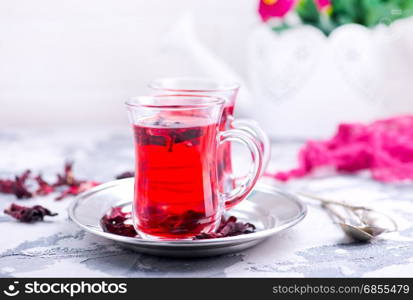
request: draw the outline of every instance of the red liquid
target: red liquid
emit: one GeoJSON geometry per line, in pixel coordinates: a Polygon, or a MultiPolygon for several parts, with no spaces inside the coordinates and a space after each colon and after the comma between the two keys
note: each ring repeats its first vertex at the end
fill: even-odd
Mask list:
{"type": "MultiPolygon", "coordinates": [[[[235,181],[233,177],[231,154],[231,143],[225,143],[219,147],[217,155],[218,157],[218,174],[219,190],[222,192],[229,192],[234,189],[236,185],[235,181]]],[[[227,94],[223,95],[218,94],[215,96],[226,98],[226,102],[221,118],[219,125],[219,130],[224,131],[232,128],[231,124],[234,118],[235,102],[237,94],[237,91],[233,92],[231,90],[231,95],[227,94]]],[[[187,95],[186,90],[178,91],[175,95],[187,95]]],[[[194,92],[188,94],[198,94],[195,90],[194,92]]]]}
{"type": "Polygon", "coordinates": [[[163,238],[189,238],[204,232],[208,233],[214,231],[221,216],[217,214],[219,206],[216,149],[217,124],[209,124],[203,119],[194,117],[182,116],[172,117],[168,116],[167,121],[160,119],[147,119],[134,126],[136,159],[135,192],[135,222],[137,229],[141,234],[163,238]]]}

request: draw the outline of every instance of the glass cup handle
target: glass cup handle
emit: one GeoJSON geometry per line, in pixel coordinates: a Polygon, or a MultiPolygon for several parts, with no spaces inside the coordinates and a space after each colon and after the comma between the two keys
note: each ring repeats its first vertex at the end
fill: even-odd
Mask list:
{"type": "Polygon", "coordinates": [[[253,120],[247,119],[234,119],[231,124],[233,128],[238,129],[244,130],[251,134],[255,139],[259,141],[262,145],[261,145],[263,157],[263,167],[261,172],[261,176],[263,172],[264,173],[270,161],[271,155],[271,144],[270,140],[268,136],[257,122],[253,120]]]}
{"type": "Polygon", "coordinates": [[[245,145],[249,150],[251,154],[252,162],[251,168],[247,174],[239,184],[231,191],[227,193],[220,194],[225,202],[225,207],[227,210],[237,204],[245,198],[252,190],[260,176],[263,164],[263,156],[258,142],[254,139],[252,135],[245,131],[240,129],[231,129],[219,133],[219,146],[227,142],[234,141],[239,142],[245,145]]]}

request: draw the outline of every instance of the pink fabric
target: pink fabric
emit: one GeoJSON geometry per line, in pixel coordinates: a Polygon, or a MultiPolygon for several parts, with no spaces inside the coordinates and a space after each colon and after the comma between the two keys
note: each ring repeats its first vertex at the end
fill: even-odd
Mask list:
{"type": "Polygon", "coordinates": [[[294,3],[295,5],[296,0],[278,0],[274,1],[264,0],[260,0],[259,4],[258,11],[263,21],[266,21],[271,18],[281,18],[285,16],[288,12],[294,8],[294,3]]]}
{"type": "Polygon", "coordinates": [[[328,140],[322,141],[308,141],[304,147],[299,151],[299,164],[297,168],[286,172],[280,172],[268,175],[282,181],[306,176],[319,167],[326,166],[334,167],[337,172],[348,173],[354,173],[361,170],[370,170],[373,178],[380,181],[387,182],[392,182],[413,179],[413,115],[406,115],[377,121],[367,125],[358,123],[350,124],[346,123],[339,125],[338,130],[334,137],[328,140]]]}

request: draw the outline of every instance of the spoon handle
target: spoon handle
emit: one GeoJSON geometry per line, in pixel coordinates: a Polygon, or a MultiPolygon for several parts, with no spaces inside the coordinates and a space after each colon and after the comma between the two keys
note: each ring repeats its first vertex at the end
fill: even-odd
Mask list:
{"type": "Polygon", "coordinates": [[[323,203],[322,206],[328,213],[330,217],[331,217],[334,222],[337,222],[337,220],[344,223],[345,222],[345,218],[341,215],[334,209],[333,209],[331,204],[323,203]]]}
{"type": "Polygon", "coordinates": [[[302,192],[297,192],[297,194],[302,196],[308,198],[319,201],[326,204],[332,204],[341,206],[346,208],[353,209],[361,209],[367,211],[372,211],[373,209],[367,207],[361,206],[355,206],[351,205],[341,202],[333,200],[320,197],[315,195],[309,194],[302,192]]]}

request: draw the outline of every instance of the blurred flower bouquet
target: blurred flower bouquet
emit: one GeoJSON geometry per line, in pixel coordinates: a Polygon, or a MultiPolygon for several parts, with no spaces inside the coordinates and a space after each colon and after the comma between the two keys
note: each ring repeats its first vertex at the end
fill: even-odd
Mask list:
{"type": "Polygon", "coordinates": [[[328,35],[336,28],[342,25],[352,23],[360,24],[369,27],[373,27],[379,24],[384,24],[388,25],[398,19],[408,17],[413,15],[413,0],[260,0],[259,7],[259,13],[263,21],[267,21],[271,20],[274,23],[272,28],[276,31],[287,29],[297,25],[299,23],[312,25],[318,28],[327,35],[328,35]],[[290,16],[294,12],[298,19],[290,16]]]}
{"type": "Polygon", "coordinates": [[[251,113],[272,137],[325,137],[331,135],[338,124],[342,122],[368,122],[380,118],[413,112],[413,104],[411,100],[411,79],[413,75],[413,16],[413,0],[260,0],[257,10],[262,21],[250,37],[248,45],[248,74],[252,93],[257,104],[251,113]]]}

